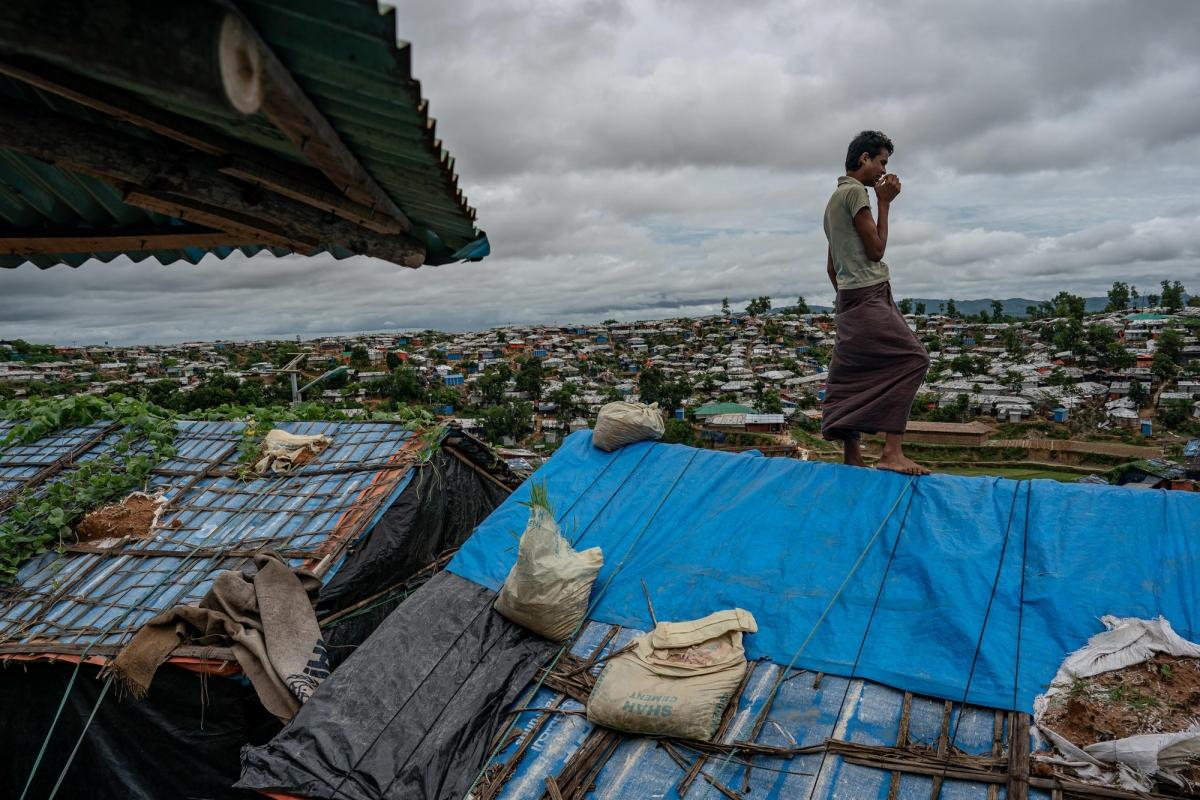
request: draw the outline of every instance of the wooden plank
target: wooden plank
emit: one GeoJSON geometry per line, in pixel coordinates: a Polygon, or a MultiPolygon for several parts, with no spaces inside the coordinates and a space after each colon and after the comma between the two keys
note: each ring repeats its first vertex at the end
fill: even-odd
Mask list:
{"type": "Polygon", "coordinates": [[[253,239],[272,246],[304,253],[319,248],[315,240],[304,240],[296,238],[255,218],[246,216],[170,193],[135,190],[126,193],[122,198],[125,203],[150,211],[186,221],[217,228],[236,238],[253,239]]]}
{"type": "Polygon", "coordinates": [[[330,213],[380,233],[391,234],[408,232],[412,225],[391,217],[384,212],[339,196],[320,172],[294,164],[264,150],[220,133],[193,119],[164,110],[145,102],[128,92],[37,62],[0,60],[0,74],[130,124],[173,140],[210,155],[227,157],[219,169],[223,173],[330,213]]]}
{"type": "MultiPolygon", "coordinates": [[[[905,692],[903,696],[902,708],[895,747],[903,749],[907,747],[908,743],[913,697],[912,692],[905,692]]],[[[893,771],[890,777],[887,800],[898,800],[901,778],[900,771],[893,771]]]]}
{"type": "Polygon", "coordinates": [[[199,228],[181,232],[119,232],[80,235],[80,231],[32,235],[27,231],[0,231],[0,254],[22,256],[53,254],[76,254],[149,251],[194,248],[235,247],[262,244],[260,239],[234,235],[224,231],[199,228]]]}
{"type": "Polygon", "coordinates": [[[424,244],[408,236],[379,234],[290,199],[252,188],[217,171],[214,158],[182,149],[177,145],[149,141],[14,101],[0,100],[0,145],[63,167],[127,187],[145,197],[192,210],[181,218],[241,236],[256,233],[261,241],[305,253],[317,245],[326,249],[341,247],[353,253],[377,257],[404,266],[417,267],[424,262],[424,244]]]}
{"type": "Polygon", "coordinates": [[[1027,800],[1030,776],[1029,769],[1030,747],[1029,735],[1030,725],[1030,715],[1026,713],[1017,713],[1009,715],[1009,760],[1006,784],[1006,800],[1027,800]]]}

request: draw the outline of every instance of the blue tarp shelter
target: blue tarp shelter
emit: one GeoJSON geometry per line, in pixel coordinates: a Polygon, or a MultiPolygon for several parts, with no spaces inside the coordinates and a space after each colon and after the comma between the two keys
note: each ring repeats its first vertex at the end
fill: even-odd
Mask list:
{"type": "MultiPolygon", "coordinates": [[[[828,464],[746,456],[647,442],[606,453],[591,446],[590,432],[578,432],[533,477],[545,483],[565,533],[579,547],[601,546],[606,561],[593,592],[591,619],[637,629],[651,628],[642,581],[646,582],[658,619],[693,619],[723,608],[742,607],[755,614],[760,630],[746,639],[749,657],[836,675],[862,677],[907,691],[994,708],[1027,711],[1066,655],[1102,629],[1100,616],[1166,617],[1184,638],[1200,639],[1200,497],[1188,493],[1150,492],[1077,484],[939,475],[918,478],[828,464]]],[[[497,590],[515,561],[517,540],[527,520],[528,482],[483,523],[450,564],[451,572],[497,590]]]]}

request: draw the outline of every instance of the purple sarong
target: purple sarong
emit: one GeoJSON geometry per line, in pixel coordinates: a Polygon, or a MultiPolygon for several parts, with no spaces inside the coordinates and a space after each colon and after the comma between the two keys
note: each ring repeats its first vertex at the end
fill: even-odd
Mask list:
{"type": "Polygon", "coordinates": [[[822,434],[827,440],[857,439],[860,433],[904,433],[913,400],[930,364],[928,353],[910,329],[893,299],[889,282],[885,282],[860,289],[839,290],[837,296],[836,337],[822,410],[822,434]]]}

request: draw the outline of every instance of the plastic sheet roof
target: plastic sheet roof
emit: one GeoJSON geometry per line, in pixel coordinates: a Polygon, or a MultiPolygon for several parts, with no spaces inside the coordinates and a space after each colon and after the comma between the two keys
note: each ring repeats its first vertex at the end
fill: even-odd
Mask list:
{"type": "MultiPolygon", "coordinates": [[[[454,160],[442,146],[418,82],[411,77],[409,43],[396,40],[396,9],[382,7],[372,0],[241,0],[237,6],[369,173],[414,223],[414,235],[426,243],[428,265],[488,255],[487,237],[474,226],[475,213],[459,189],[454,160]]],[[[40,227],[79,228],[82,234],[95,229],[156,228],[167,234],[179,221],[123,203],[120,191],[104,181],[67,170],[0,148],[0,226],[36,230],[40,227]]],[[[147,86],[120,86],[152,105],[204,123],[221,133],[303,165],[304,155],[262,116],[244,117],[231,108],[197,108],[147,86]]],[[[108,118],[5,77],[0,79],[0,94],[45,105],[80,118],[107,122],[108,118]]],[[[287,250],[253,247],[145,251],[129,255],[137,261],[153,256],[165,264],[183,260],[194,264],[210,252],[223,259],[236,249],[249,255],[267,249],[279,256],[287,250]]],[[[0,267],[16,267],[28,261],[44,268],[61,263],[78,266],[91,257],[108,262],[122,253],[86,253],[27,257],[0,255],[0,267]]],[[[330,253],[340,259],[354,254],[336,248],[330,253]]],[[[88,77],[103,80],[81,64],[80,71],[88,77]]]]}
{"type": "Polygon", "coordinates": [[[570,435],[545,465],[481,524],[447,569],[494,590],[501,586],[517,556],[514,541],[526,526],[530,486],[543,482],[563,531],[578,548],[601,547],[605,556],[592,599],[592,619],[634,628],[647,626],[646,592],[660,619],[689,620],[723,609],[743,608],[755,615],[760,631],[745,638],[749,656],[842,676],[851,674],[923,695],[1027,712],[1066,656],[1102,629],[1101,616],[1166,618],[1183,638],[1200,641],[1200,497],[1193,493],[933,474],[916,479],[883,471],[641,442],[607,454],[592,446],[589,430],[570,435]]]}
{"type": "MultiPolygon", "coordinates": [[[[273,549],[293,565],[313,568],[327,580],[336,572],[347,547],[370,529],[405,487],[410,477],[411,452],[420,440],[400,424],[385,422],[329,422],[283,423],[279,426],[295,434],[327,434],[333,441],[324,452],[290,476],[272,476],[243,481],[234,474],[243,424],[238,422],[180,422],[175,457],[156,468],[151,487],[163,493],[166,504],[147,538],[126,541],[107,549],[93,545],[70,545],[64,554],[46,553],[24,564],[11,588],[0,592],[0,658],[6,653],[76,653],[92,644],[91,654],[108,654],[142,624],[161,611],[179,604],[198,602],[218,572],[247,564],[258,549],[273,549]]],[[[106,425],[95,425],[64,431],[25,446],[10,448],[0,454],[0,491],[17,487],[62,457],[75,452],[82,461],[103,451],[114,435],[105,436],[106,425]]]]}

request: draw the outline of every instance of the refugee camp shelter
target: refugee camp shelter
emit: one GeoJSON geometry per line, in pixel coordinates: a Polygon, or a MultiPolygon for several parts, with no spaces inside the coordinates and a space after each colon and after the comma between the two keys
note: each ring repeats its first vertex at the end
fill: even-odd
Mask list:
{"type": "Polygon", "coordinates": [[[489,244],[459,187],[453,160],[442,147],[418,83],[412,76],[409,44],[397,41],[395,9],[379,9],[375,0],[287,3],[264,0],[99,0],[82,4],[60,0],[8,0],[0,5],[0,266],[80,264],[92,257],[107,262],[119,255],[196,263],[209,252],[223,258],[236,249],[244,253],[367,255],[410,268],[486,257],[489,244]]]}
{"type": "MultiPolygon", "coordinates": [[[[150,489],[161,494],[163,504],[145,533],[74,543],[26,562],[13,584],[0,588],[0,796],[19,797],[45,742],[46,749],[27,797],[46,797],[61,774],[64,782],[59,797],[237,797],[238,753],[243,745],[268,739],[280,726],[261,706],[228,649],[181,646],[159,670],[145,700],[119,697],[97,673],[149,618],[176,605],[198,603],[220,571],[244,569],[259,551],[274,551],[291,565],[315,571],[323,584],[316,609],[334,668],[487,516],[519,481],[485,445],[457,429],[411,430],[401,423],[376,421],[280,423],[289,433],[329,436],[329,447],[290,474],[243,478],[237,450],[243,438],[241,422],[190,421],[179,423],[175,457],[156,467],[150,489]],[[61,702],[65,705],[52,737],[45,739],[61,702]]],[[[116,437],[112,425],[98,424],[64,430],[27,445],[12,445],[0,453],[0,500],[16,489],[45,487],[64,471],[105,451],[116,437]]],[[[14,423],[0,420],[0,438],[14,423]]]]}
{"type": "Polygon", "coordinates": [[[477,529],[448,566],[389,617],[270,743],[246,750],[241,785],[278,794],[325,798],[464,798],[558,798],[851,798],[855,800],[1136,797],[1116,789],[1094,790],[1029,768],[1029,712],[1065,657],[1101,630],[1100,616],[1165,617],[1186,640],[1200,639],[1200,497],[1085,485],[941,475],[916,478],[872,470],[644,442],[605,454],[582,431],[569,437],[555,455],[477,529]],[[690,620],[735,607],[755,616],[759,631],[744,637],[751,667],[720,725],[716,749],[681,741],[620,734],[591,724],[583,715],[580,674],[600,672],[600,661],[658,620],[690,620]],[[590,594],[589,622],[565,650],[501,618],[491,607],[514,561],[532,485],[544,483],[560,527],[577,548],[601,547],[605,561],[590,594]]]}

